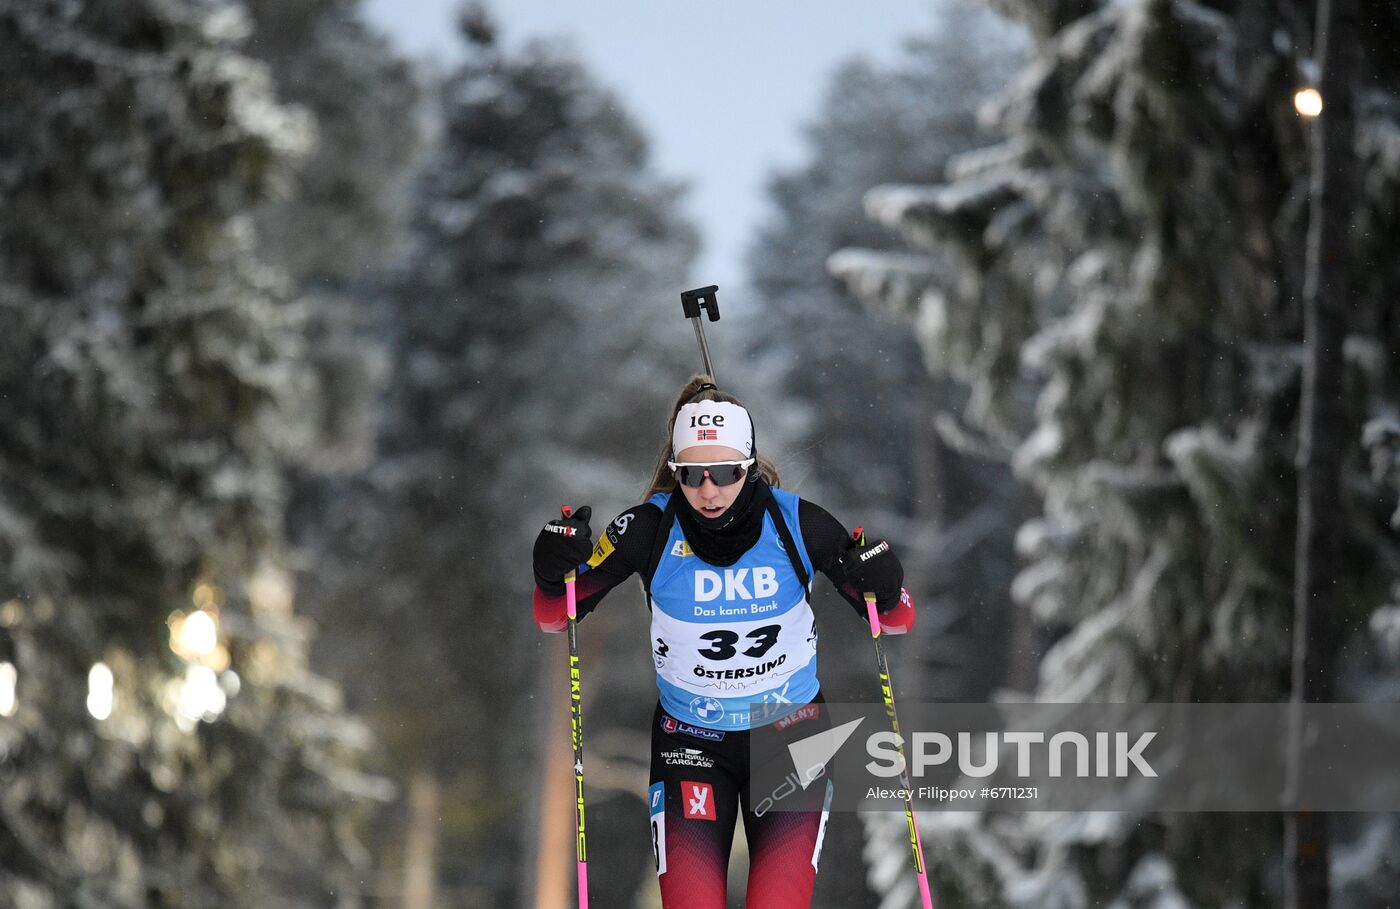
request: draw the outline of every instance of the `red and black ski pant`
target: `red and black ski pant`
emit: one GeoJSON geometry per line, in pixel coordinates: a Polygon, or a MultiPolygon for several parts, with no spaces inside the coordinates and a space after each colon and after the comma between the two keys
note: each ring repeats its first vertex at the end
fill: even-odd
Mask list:
{"type": "MultiPolygon", "coordinates": [[[[830,805],[830,782],[824,779],[813,782],[814,810],[777,810],[774,801],[761,793],[750,793],[749,732],[745,730],[718,733],[690,726],[670,716],[658,704],[652,731],[650,804],[652,836],[664,909],[726,909],[726,877],[737,818],[742,814],[750,859],[745,905],[750,909],[809,909],[830,805]]],[[[795,738],[820,732],[826,722],[819,697],[812,705],[793,705],[800,718],[792,726],[795,738]]]]}

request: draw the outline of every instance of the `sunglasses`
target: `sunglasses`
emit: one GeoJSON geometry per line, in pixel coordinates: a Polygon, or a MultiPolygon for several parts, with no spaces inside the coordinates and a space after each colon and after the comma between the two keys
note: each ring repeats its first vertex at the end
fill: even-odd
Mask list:
{"type": "Polygon", "coordinates": [[[707,463],[686,463],[667,461],[668,465],[675,473],[678,480],[682,485],[693,488],[699,488],[707,477],[720,487],[729,486],[744,479],[748,468],[755,463],[755,459],[750,458],[740,461],[734,461],[707,463]]]}

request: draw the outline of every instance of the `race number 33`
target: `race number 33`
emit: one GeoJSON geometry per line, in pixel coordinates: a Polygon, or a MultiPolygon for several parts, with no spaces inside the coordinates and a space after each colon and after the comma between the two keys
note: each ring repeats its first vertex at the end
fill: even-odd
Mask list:
{"type": "MultiPolygon", "coordinates": [[[[741,640],[740,635],[730,630],[718,629],[698,636],[703,640],[710,642],[710,648],[698,650],[699,655],[714,660],[726,660],[732,658],[738,652],[735,645],[741,640]]],[[[755,642],[742,651],[745,656],[753,658],[760,658],[776,644],[781,626],[776,624],[759,627],[749,632],[743,639],[755,642]]]]}

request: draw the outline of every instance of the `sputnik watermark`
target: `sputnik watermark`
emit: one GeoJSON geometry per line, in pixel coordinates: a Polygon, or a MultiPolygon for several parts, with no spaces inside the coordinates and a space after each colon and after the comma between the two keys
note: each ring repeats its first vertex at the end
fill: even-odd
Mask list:
{"type": "Polygon", "coordinates": [[[893,778],[906,771],[905,747],[912,753],[912,772],[915,777],[923,776],[929,768],[949,764],[955,756],[958,769],[965,776],[976,778],[989,777],[998,772],[1003,744],[1016,748],[1016,775],[1023,778],[1032,776],[1033,759],[1039,768],[1042,755],[1032,754],[1032,746],[1045,745],[1043,759],[1049,778],[1059,778],[1065,775],[1067,750],[1072,754],[1072,774],[1079,777],[1128,777],[1132,768],[1143,777],[1158,777],[1157,773],[1144,758],[1143,752],[1157,735],[1155,731],[1142,732],[1131,744],[1128,732],[1093,732],[1093,767],[1090,758],[1090,737],[1075,731],[1063,731],[1052,735],[1047,743],[1045,733],[1033,731],[986,732],[980,749],[983,756],[979,764],[974,753],[973,732],[956,733],[956,749],[952,737],[942,732],[914,732],[908,744],[893,732],[880,732],[867,737],[866,751],[873,760],[864,765],[873,776],[893,778]]]}
{"type": "Polygon", "coordinates": [[[906,801],[944,810],[1163,811],[1400,811],[1400,775],[1394,772],[1394,756],[1400,753],[1400,703],[1308,704],[1297,718],[1288,704],[934,704],[901,702],[899,737],[879,704],[824,704],[821,708],[825,730],[795,741],[786,724],[756,725],[751,741],[751,799],[765,810],[799,810],[810,781],[824,777],[835,786],[832,810],[904,810],[906,801]],[[1292,722],[1302,723],[1301,745],[1289,733],[1292,722]]]}

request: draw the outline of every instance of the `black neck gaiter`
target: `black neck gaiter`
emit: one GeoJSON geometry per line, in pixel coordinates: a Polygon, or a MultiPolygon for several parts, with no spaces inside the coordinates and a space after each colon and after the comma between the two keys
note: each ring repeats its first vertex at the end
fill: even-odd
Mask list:
{"type": "Polygon", "coordinates": [[[763,479],[757,479],[752,482],[745,482],[743,490],[730,508],[717,518],[707,518],[694,511],[678,487],[674,494],[681,499],[675,512],[684,536],[692,551],[704,561],[720,567],[731,565],[756,544],[763,530],[763,523],[771,493],[770,487],[763,479]]]}

